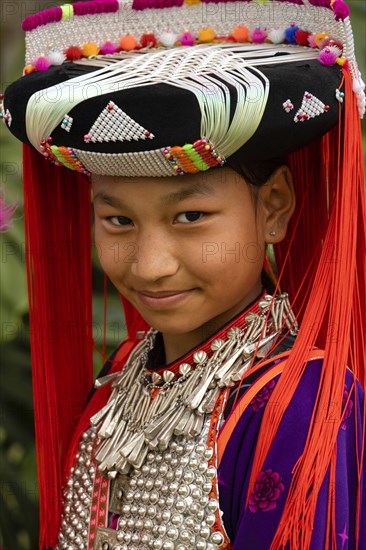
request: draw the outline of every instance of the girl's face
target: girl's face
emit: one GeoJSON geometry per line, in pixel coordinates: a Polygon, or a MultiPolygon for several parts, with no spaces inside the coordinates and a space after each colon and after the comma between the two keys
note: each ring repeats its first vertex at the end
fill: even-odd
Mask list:
{"type": "Polygon", "coordinates": [[[117,288],[136,308],[149,325],[167,335],[185,336],[193,345],[206,338],[258,296],[261,290],[261,275],[265,245],[272,227],[261,200],[255,202],[248,186],[240,176],[230,169],[226,168],[182,177],[135,178],[96,176],[93,181],[95,220],[95,239],[102,267],[117,288]]]}

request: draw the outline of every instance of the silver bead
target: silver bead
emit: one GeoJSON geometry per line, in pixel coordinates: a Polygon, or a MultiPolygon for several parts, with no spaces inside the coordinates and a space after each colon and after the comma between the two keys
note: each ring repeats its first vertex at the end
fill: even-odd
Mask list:
{"type": "Polygon", "coordinates": [[[177,526],[181,525],[183,521],[183,518],[181,514],[178,514],[176,513],[172,515],[171,520],[172,525],[177,526]]]}
{"type": "Polygon", "coordinates": [[[196,457],[191,457],[189,463],[190,467],[194,469],[196,469],[198,465],[198,461],[196,457]]]}
{"type": "Polygon", "coordinates": [[[190,490],[189,486],[185,485],[181,485],[178,489],[178,494],[184,498],[188,496],[190,492],[190,490]]]}
{"type": "Polygon", "coordinates": [[[128,532],[124,534],[124,540],[127,544],[128,543],[131,541],[131,533],[128,533],[128,532]]]}
{"type": "Polygon", "coordinates": [[[198,487],[194,487],[191,491],[191,495],[194,500],[198,500],[200,499],[202,495],[201,491],[198,487]]]}
{"type": "Polygon", "coordinates": [[[157,504],[159,508],[163,508],[164,507],[166,503],[166,499],[162,497],[158,500],[157,504]]]}
{"type": "Polygon", "coordinates": [[[195,525],[195,519],[191,517],[187,517],[189,518],[186,518],[185,524],[189,529],[193,529],[195,525]]]}
{"type": "Polygon", "coordinates": [[[184,479],[184,483],[189,484],[193,483],[195,477],[194,473],[190,470],[188,470],[184,473],[183,477],[184,479]]]}
{"type": "Polygon", "coordinates": [[[153,545],[154,550],[160,550],[162,546],[163,543],[161,539],[160,540],[159,538],[154,540],[153,545]]]}
{"type": "Polygon", "coordinates": [[[144,492],[142,495],[141,500],[144,504],[148,504],[150,500],[150,494],[148,492],[144,492]]]}
{"type": "Polygon", "coordinates": [[[211,492],[212,488],[212,483],[210,482],[205,482],[202,487],[202,491],[207,494],[209,494],[211,492]]]}
{"type": "Polygon", "coordinates": [[[171,482],[169,485],[169,491],[174,494],[175,493],[177,492],[179,486],[177,482],[171,482]]]}
{"type": "Polygon", "coordinates": [[[207,463],[205,462],[200,462],[198,465],[198,471],[203,474],[204,473],[207,471],[208,467],[207,463]]]}
{"type": "Polygon", "coordinates": [[[141,505],[138,507],[137,514],[141,517],[145,516],[146,512],[146,507],[142,505],[141,505]]]}
{"type": "Polygon", "coordinates": [[[124,515],[129,516],[131,512],[131,508],[129,504],[126,504],[122,506],[122,511],[124,515]]]}
{"type": "Polygon", "coordinates": [[[161,536],[163,537],[165,535],[167,528],[165,525],[159,525],[157,529],[157,533],[161,536]]]}
{"type": "Polygon", "coordinates": [[[167,533],[166,533],[169,539],[173,540],[177,540],[179,534],[178,530],[174,527],[170,527],[167,531],[167,533]]]}
{"type": "Polygon", "coordinates": [[[126,501],[131,502],[134,498],[134,493],[132,491],[128,491],[125,496],[126,501]]]}
{"type": "Polygon", "coordinates": [[[168,468],[167,464],[164,463],[160,465],[159,470],[160,475],[164,477],[167,473],[168,472],[168,468]]]}
{"type": "Polygon", "coordinates": [[[140,541],[140,537],[139,534],[135,533],[133,533],[131,539],[132,543],[138,543],[140,541]]]}
{"type": "Polygon", "coordinates": [[[146,461],[149,462],[154,462],[152,461],[156,460],[154,453],[150,452],[149,452],[146,457],[146,461]]]}
{"type": "Polygon", "coordinates": [[[163,486],[164,482],[160,477],[159,477],[154,480],[150,479],[146,481],[151,481],[153,486],[155,486],[155,488],[159,489],[163,486]]]}
{"type": "Polygon", "coordinates": [[[206,542],[201,540],[202,541],[197,541],[196,546],[196,550],[206,550],[206,542]]]}
{"type": "Polygon", "coordinates": [[[200,527],[200,531],[199,533],[201,537],[207,540],[209,537],[211,532],[209,527],[205,525],[200,527]]]}
{"type": "Polygon", "coordinates": [[[145,519],[144,522],[144,529],[148,531],[151,531],[153,527],[153,521],[152,523],[151,519],[145,519]]]}
{"type": "Polygon", "coordinates": [[[192,367],[187,363],[181,363],[183,364],[179,365],[179,373],[183,376],[184,376],[189,373],[192,367]]]}
{"type": "Polygon", "coordinates": [[[207,353],[201,350],[199,351],[194,353],[193,356],[193,361],[197,364],[201,364],[205,362],[207,358],[207,353]]]}
{"type": "Polygon", "coordinates": [[[222,534],[218,532],[216,532],[212,533],[210,540],[212,542],[218,546],[222,545],[223,541],[224,543],[224,538],[222,534]]]}
{"type": "Polygon", "coordinates": [[[178,500],[177,500],[175,504],[175,508],[178,512],[183,513],[186,509],[187,506],[185,501],[180,499],[178,500]]]}
{"type": "Polygon", "coordinates": [[[195,448],[195,451],[197,455],[203,455],[206,448],[206,446],[204,444],[200,443],[201,444],[197,444],[195,448]]]}
{"type": "Polygon", "coordinates": [[[142,488],[144,486],[145,482],[143,478],[139,478],[136,483],[136,484],[138,488],[142,488]]]}
{"type": "Polygon", "coordinates": [[[178,455],[182,455],[184,452],[184,447],[182,445],[178,444],[177,445],[176,447],[175,451],[176,449],[176,454],[178,455]]]}
{"type": "Polygon", "coordinates": [[[205,519],[206,523],[209,527],[211,527],[215,524],[216,518],[217,517],[213,514],[208,514],[205,519]]]}
{"type": "Polygon", "coordinates": [[[206,470],[205,475],[211,480],[215,477],[216,473],[216,468],[213,466],[211,466],[206,470]]]}
{"type": "Polygon", "coordinates": [[[211,512],[215,512],[217,510],[218,506],[218,501],[213,498],[211,499],[210,499],[207,505],[208,510],[211,512]]]}
{"type": "Polygon", "coordinates": [[[137,519],[135,523],[135,525],[136,529],[140,530],[144,528],[143,527],[144,524],[142,519],[137,519]]]}
{"type": "Polygon", "coordinates": [[[171,541],[165,541],[162,546],[163,550],[174,550],[174,543],[171,541]]]}
{"type": "Polygon", "coordinates": [[[147,513],[148,517],[152,518],[155,517],[156,513],[156,507],[154,506],[149,506],[147,509],[147,513]]]}
{"type": "Polygon", "coordinates": [[[169,509],[170,508],[174,505],[175,499],[173,496],[168,496],[166,499],[166,505],[169,509]]]}
{"type": "Polygon", "coordinates": [[[155,504],[159,499],[159,493],[157,491],[153,491],[150,493],[150,497],[149,499],[152,504],[155,504]]]}
{"type": "Polygon", "coordinates": [[[210,460],[212,458],[213,454],[213,449],[211,448],[207,448],[204,453],[204,456],[206,460],[210,460]]]}

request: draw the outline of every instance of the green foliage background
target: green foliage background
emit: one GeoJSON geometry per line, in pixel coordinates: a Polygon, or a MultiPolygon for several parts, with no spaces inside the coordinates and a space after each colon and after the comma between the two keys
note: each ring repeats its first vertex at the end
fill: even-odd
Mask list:
{"type": "MultiPolygon", "coordinates": [[[[24,237],[21,180],[21,146],[1,123],[1,163],[0,167],[1,183],[6,192],[7,202],[18,202],[15,222],[10,230],[0,236],[0,246],[1,292],[0,296],[1,392],[0,425],[0,545],[6,550],[36,550],[38,546],[38,504],[33,422],[33,411],[29,343],[28,307],[25,268],[24,237]]],[[[20,76],[22,70],[24,54],[23,33],[20,26],[22,19],[30,14],[63,2],[28,1],[14,0],[10,2],[3,0],[0,6],[1,20],[1,59],[2,73],[0,90],[5,89],[6,85],[20,76]]],[[[365,38],[366,30],[366,0],[349,0],[360,68],[365,79],[366,73],[365,38]]],[[[109,294],[107,329],[107,343],[109,352],[123,339],[125,332],[118,294],[111,288],[109,294]]],[[[95,262],[93,275],[94,287],[94,319],[96,344],[101,347],[103,299],[103,277],[100,269],[95,262]]],[[[101,357],[95,356],[95,371],[99,370],[102,364],[101,357]]],[[[366,124],[363,122],[364,140],[366,135],[366,124]]]]}

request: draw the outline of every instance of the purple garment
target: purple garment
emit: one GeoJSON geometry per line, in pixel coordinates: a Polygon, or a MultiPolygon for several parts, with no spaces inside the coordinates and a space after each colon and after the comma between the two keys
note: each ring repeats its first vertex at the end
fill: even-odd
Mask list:
{"type": "MultiPolygon", "coordinates": [[[[322,360],[312,360],[308,365],[296,391],[287,409],[258,479],[251,493],[247,510],[245,504],[253,458],[265,407],[279,377],[274,378],[257,395],[243,413],[235,428],[224,452],[218,473],[220,507],[223,512],[223,521],[234,550],[268,550],[278,526],[291,482],[291,472],[303,449],[319,383],[322,360]]],[[[337,447],[336,482],[336,538],[337,550],[366,550],[365,483],[361,478],[361,507],[363,494],[363,505],[358,549],[354,538],[356,514],[357,475],[355,415],[358,421],[358,449],[361,450],[361,443],[363,419],[363,391],[361,385],[356,380],[356,391],[352,390],[353,374],[347,370],[343,403],[344,407],[351,392],[343,422],[338,434],[337,447]]],[[[325,541],[329,476],[327,474],[319,494],[311,546],[311,550],[325,550],[325,541]]]]}

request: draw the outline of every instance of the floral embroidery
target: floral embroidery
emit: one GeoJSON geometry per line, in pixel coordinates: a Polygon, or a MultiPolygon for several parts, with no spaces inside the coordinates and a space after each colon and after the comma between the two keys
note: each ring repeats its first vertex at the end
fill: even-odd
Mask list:
{"type": "Polygon", "coordinates": [[[269,399],[274,388],[275,384],[274,380],[270,380],[256,395],[249,404],[252,406],[253,411],[257,412],[260,408],[264,407],[266,403],[269,399]]]}
{"type": "Polygon", "coordinates": [[[346,405],[349,394],[349,392],[346,385],[344,387],[343,401],[342,406],[342,410],[346,409],[345,414],[344,412],[343,420],[341,425],[341,429],[346,430],[346,422],[347,420],[351,415],[353,408],[353,402],[351,398],[348,401],[347,408],[346,405]]]}
{"type": "Polygon", "coordinates": [[[266,512],[275,509],[277,506],[277,501],[284,490],[284,484],[282,483],[282,479],[278,473],[269,469],[260,473],[249,499],[249,510],[254,513],[259,510],[266,512]]]}

